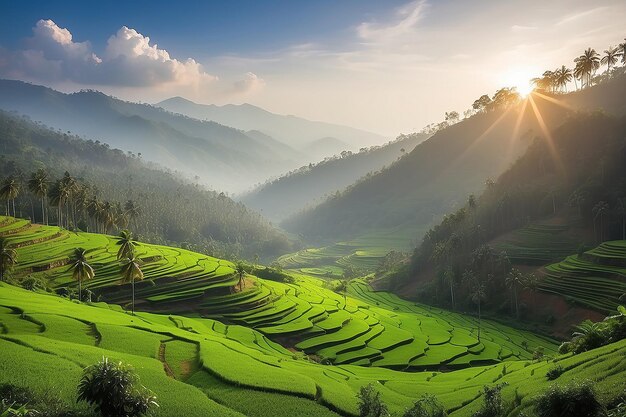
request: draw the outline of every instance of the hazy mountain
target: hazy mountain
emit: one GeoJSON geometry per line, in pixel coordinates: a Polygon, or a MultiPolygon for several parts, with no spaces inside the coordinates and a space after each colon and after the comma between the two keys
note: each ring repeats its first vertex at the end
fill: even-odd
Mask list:
{"type": "Polygon", "coordinates": [[[159,163],[171,169],[178,170],[190,176],[199,176],[201,181],[215,188],[231,192],[245,188],[299,165],[297,153],[285,145],[265,135],[252,134],[248,135],[242,131],[210,121],[202,121],[144,104],[126,102],[95,91],[83,91],[71,94],[65,94],[46,87],[33,85],[18,81],[0,80],[0,108],[25,114],[54,128],[95,138],[114,147],[142,154],[143,158],[159,163]]]}
{"type": "MultiPolygon", "coordinates": [[[[203,120],[210,120],[244,130],[258,130],[296,149],[301,149],[318,140],[329,137],[348,144],[348,149],[354,151],[366,146],[379,145],[385,142],[385,138],[377,134],[345,126],[308,120],[290,115],[279,115],[249,104],[235,105],[231,104],[222,106],[198,104],[181,97],[174,97],[155,104],[167,110],[203,120]]],[[[331,147],[328,152],[323,152],[325,156],[333,155],[337,149],[331,147]]]]}
{"type": "Polygon", "coordinates": [[[361,180],[339,195],[332,196],[318,206],[287,219],[282,224],[288,230],[312,238],[344,239],[372,230],[402,226],[423,228],[456,206],[463,205],[468,195],[482,190],[486,179],[497,177],[525,152],[534,137],[539,136],[551,141],[550,130],[559,126],[574,109],[601,110],[622,115],[626,110],[626,77],[622,76],[614,81],[568,95],[552,97],[535,95],[534,101],[511,108],[479,114],[441,131],[416,147],[410,154],[379,174],[361,180]]]}
{"type": "Polygon", "coordinates": [[[279,221],[292,214],[304,208],[320,202],[325,197],[343,189],[365,175],[378,170],[395,161],[407,152],[411,151],[416,145],[426,139],[426,135],[421,134],[401,135],[398,139],[384,145],[365,149],[358,153],[345,152],[335,157],[329,158],[315,165],[304,166],[277,179],[263,185],[244,195],[241,199],[248,206],[261,211],[265,216],[274,221],[279,221]]]}
{"type": "Polygon", "coordinates": [[[345,142],[333,137],[325,137],[312,141],[303,147],[303,152],[310,157],[314,158],[314,160],[321,160],[323,158],[341,154],[341,152],[351,150],[353,147],[345,142]]]}

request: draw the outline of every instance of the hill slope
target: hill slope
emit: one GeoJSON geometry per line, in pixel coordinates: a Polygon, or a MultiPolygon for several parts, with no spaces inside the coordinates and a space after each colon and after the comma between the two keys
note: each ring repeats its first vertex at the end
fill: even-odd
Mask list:
{"type": "MultiPolygon", "coordinates": [[[[207,190],[144,162],[138,158],[96,142],[51,130],[0,110],[0,176],[3,180],[9,176],[16,178],[21,190],[16,201],[17,213],[41,221],[41,199],[28,191],[27,182],[35,170],[44,169],[48,172],[47,189],[49,198],[56,182],[67,171],[74,179],[79,187],[68,199],[69,205],[75,208],[71,226],[93,231],[97,217],[90,207],[94,201],[109,202],[114,210],[114,223],[122,228],[131,227],[134,233],[149,241],[190,246],[200,251],[223,257],[252,257],[255,253],[263,257],[277,256],[290,247],[286,238],[257,214],[223,195],[207,190]],[[124,226],[123,215],[128,199],[139,207],[140,214],[124,226]],[[179,214],[184,203],[184,215],[179,214]]],[[[50,221],[55,225],[58,221],[58,202],[43,201],[50,221]]]]}
{"type": "MultiPolygon", "coordinates": [[[[307,120],[302,118],[290,115],[279,115],[249,104],[235,105],[231,104],[222,106],[198,104],[181,97],[174,97],[155,104],[167,110],[202,120],[210,120],[244,130],[258,130],[294,148],[301,149],[308,144],[323,138],[331,137],[350,145],[353,151],[364,146],[378,145],[384,142],[384,138],[376,134],[349,127],[327,123],[307,120]]],[[[332,155],[336,152],[327,152],[326,156],[332,155]]]]}
{"type": "Polygon", "coordinates": [[[526,150],[533,137],[540,136],[549,139],[549,131],[560,125],[568,113],[576,108],[589,109],[601,108],[608,112],[619,114],[624,111],[626,99],[626,75],[614,80],[582,91],[554,98],[537,94],[515,107],[476,115],[439,132],[413,150],[409,155],[382,172],[353,185],[340,195],[332,197],[312,210],[306,211],[283,222],[283,226],[288,230],[312,238],[320,237],[324,238],[345,239],[372,229],[399,227],[414,228],[428,224],[455,206],[463,203],[468,194],[480,191],[486,179],[496,177],[506,169],[526,150]]]}
{"type": "Polygon", "coordinates": [[[261,212],[273,221],[279,221],[307,207],[312,206],[317,203],[325,196],[331,195],[343,189],[365,175],[378,170],[395,161],[406,152],[410,152],[416,145],[426,139],[427,135],[417,134],[401,136],[396,140],[382,146],[369,148],[358,153],[345,153],[344,155],[326,159],[318,164],[306,166],[263,185],[244,195],[239,199],[247,205],[261,212]]]}
{"type": "Polygon", "coordinates": [[[191,177],[198,175],[202,182],[216,188],[233,192],[249,186],[298,164],[290,160],[284,146],[262,138],[248,136],[242,131],[213,122],[203,121],[172,113],[147,105],[122,101],[95,91],[83,91],[71,94],[64,94],[48,88],[18,81],[0,80],[0,108],[9,111],[16,111],[62,131],[69,131],[101,140],[111,146],[142,154],[145,159],[159,163],[171,169],[180,171],[191,177]]]}

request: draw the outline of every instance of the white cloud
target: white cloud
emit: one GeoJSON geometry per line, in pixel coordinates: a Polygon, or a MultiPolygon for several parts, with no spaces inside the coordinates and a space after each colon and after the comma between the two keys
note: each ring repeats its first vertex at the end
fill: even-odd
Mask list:
{"type": "Polygon", "coordinates": [[[90,85],[136,87],[161,87],[165,85],[189,87],[202,90],[209,87],[218,78],[206,72],[201,65],[192,58],[182,61],[172,58],[167,51],[150,42],[150,38],[130,28],[124,26],[115,34],[109,38],[103,56],[99,57],[93,50],[90,42],[75,42],[69,29],[59,27],[53,20],[39,20],[33,30],[33,36],[25,40],[26,49],[15,51],[0,51],[0,75],[33,80],[56,81],[90,85]]]}
{"type": "Polygon", "coordinates": [[[396,10],[396,14],[395,19],[391,22],[384,23],[372,22],[364,22],[357,26],[357,35],[366,42],[377,43],[382,43],[396,40],[414,34],[418,22],[423,18],[427,5],[426,1],[421,0],[411,2],[396,10]]]}
{"type": "Polygon", "coordinates": [[[233,92],[239,94],[245,94],[259,90],[265,86],[265,81],[252,72],[246,72],[244,79],[236,81],[233,85],[233,92]]]}

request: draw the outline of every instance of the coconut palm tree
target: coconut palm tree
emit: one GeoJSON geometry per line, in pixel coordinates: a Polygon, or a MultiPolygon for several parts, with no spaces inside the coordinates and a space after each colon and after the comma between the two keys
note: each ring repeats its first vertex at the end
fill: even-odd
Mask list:
{"type": "Polygon", "coordinates": [[[619,55],[620,57],[620,52],[618,47],[615,48],[611,46],[603,52],[604,54],[601,59],[601,65],[607,65],[607,70],[605,74],[610,75],[611,66],[615,65],[618,61],[619,55]]]}
{"type": "Polygon", "coordinates": [[[8,242],[5,238],[0,238],[0,282],[4,281],[5,274],[10,271],[17,262],[17,254],[16,250],[10,247],[8,242]]]}
{"type": "Polygon", "coordinates": [[[125,204],[124,208],[125,212],[129,217],[132,223],[135,230],[137,230],[137,219],[141,214],[141,207],[131,200],[128,200],[125,204]]]}
{"type": "Polygon", "coordinates": [[[481,305],[482,301],[486,298],[486,293],[484,284],[480,282],[477,282],[474,287],[471,294],[472,301],[477,304],[478,312],[478,332],[477,334],[478,338],[479,343],[481,339],[481,305]]]}
{"type": "Polygon", "coordinates": [[[505,279],[505,283],[511,290],[513,294],[516,318],[519,319],[519,306],[517,289],[523,285],[524,277],[522,273],[518,269],[514,268],[507,274],[505,279]]]}
{"type": "Polygon", "coordinates": [[[53,185],[50,190],[49,195],[50,205],[57,207],[57,222],[58,226],[63,227],[63,222],[64,218],[63,213],[68,201],[70,197],[71,192],[70,185],[65,182],[61,180],[57,180],[53,185]]]}
{"type": "Polygon", "coordinates": [[[138,244],[132,238],[132,233],[128,230],[124,229],[119,233],[116,245],[120,246],[117,255],[117,259],[120,260],[127,258],[133,257],[135,253],[135,248],[138,244]]]}
{"type": "Polygon", "coordinates": [[[555,77],[555,81],[557,86],[559,90],[567,92],[567,84],[572,81],[573,77],[572,70],[568,68],[564,65],[563,65],[554,72],[555,77]]]}
{"type": "Polygon", "coordinates": [[[575,59],[578,68],[580,64],[580,69],[581,81],[583,80],[583,76],[586,81],[582,87],[588,87],[591,85],[591,81],[592,77],[600,66],[600,55],[592,48],[587,48],[582,55],[575,59]]]}
{"type": "Polygon", "coordinates": [[[242,289],[242,284],[245,285],[244,280],[246,273],[244,265],[242,262],[238,262],[235,267],[235,273],[240,281],[238,283],[239,287],[240,292],[242,289]]]}
{"type": "Polygon", "coordinates": [[[142,272],[139,259],[133,255],[122,260],[121,265],[120,271],[122,279],[122,283],[131,283],[132,297],[132,314],[135,315],[135,281],[139,281],[143,280],[144,276],[143,272],[142,272]]]}
{"type": "Polygon", "coordinates": [[[10,214],[9,207],[9,203],[11,200],[12,204],[13,216],[16,217],[15,199],[19,196],[20,190],[20,184],[16,176],[11,175],[4,180],[0,189],[0,198],[6,200],[7,207],[6,208],[6,214],[9,215],[10,214]]]}
{"type": "Polygon", "coordinates": [[[41,202],[41,208],[42,224],[47,224],[46,219],[44,202],[46,201],[48,192],[49,182],[48,174],[45,169],[39,169],[32,173],[27,185],[29,189],[36,197],[40,198],[41,202]]]}
{"type": "Polygon", "coordinates": [[[89,280],[95,278],[95,270],[91,267],[87,261],[86,250],[82,248],[77,248],[74,252],[72,261],[73,261],[71,268],[72,272],[72,276],[74,280],[78,282],[79,288],[79,301],[82,301],[82,282],[85,280],[89,280]]]}
{"type": "Polygon", "coordinates": [[[604,241],[604,218],[609,212],[609,207],[608,203],[604,201],[600,201],[593,207],[592,211],[594,215],[594,236],[597,236],[596,229],[595,231],[596,220],[599,216],[600,220],[600,241],[604,241]]]}

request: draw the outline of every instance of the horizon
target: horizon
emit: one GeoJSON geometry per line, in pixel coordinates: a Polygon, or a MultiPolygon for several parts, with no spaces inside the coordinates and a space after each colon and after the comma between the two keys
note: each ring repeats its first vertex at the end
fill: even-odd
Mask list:
{"type": "Polygon", "coordinates": [[[594,3],[558,1],[548,5],[538,2],[488,2],[480,8],[465,3],[421,1],[405,2],[347,1],[338,5],[326,1],[304,4],[242,1],[231,4],[192,4],[165,11],[157,4],[134,3],[122,9],[118,4],[83,5],[77,2],[36,2],[27,6],[16,3],[2,5],[7,20],[0,30],[0,77],[34,82],[68,93],[89,87],[129,101],[155,103],[178,95],[200,104],[252,104],[270,112],[358,128],[390,138],[420,130],[425,125],[442,120],[446,111],[464,112],[478,96],[494,93],[500,87],[517,87],[521,93],[529,88],[530,79],[562,65],[572,66],[572,60],[589,46],[599,51],[618,44],[624,36],[620,23],[626,19],[626,4],[608,0],[594,3]],[[268,31],[264,20],[272,18],[273,30],[268,31]],[[98,25],[91,22],[91,13],[98,14],[98,25]]]}

